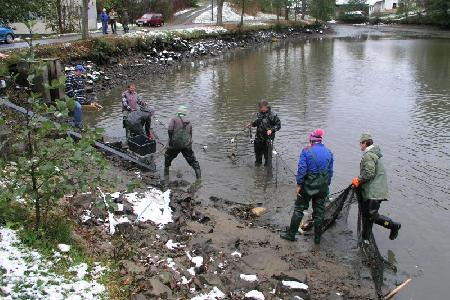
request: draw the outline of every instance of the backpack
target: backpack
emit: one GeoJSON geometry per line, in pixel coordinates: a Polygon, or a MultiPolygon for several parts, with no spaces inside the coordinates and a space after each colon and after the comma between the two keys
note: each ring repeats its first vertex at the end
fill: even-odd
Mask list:
{"type": "Polygon", "coordinates": [[[176,149],[183,149],[189,147],[192,143],[190,134],[187,129],[187,124],[188,126],[189,122],[184,122],[182,118],[180,117],[179,117],[181,121],[183,126],[182,128],[175,131],[172,138],[170,143],[170,147],[176,149]]]}
{"type": "Polygon", "coordinates": [[[329,176],[328,169],[330,161],[326,167],[326,172],[321,171],[317,162],[317,158],[311,149],[308,149],[309,153],[310,153],[314,163],[315,163],[319,172],[316,174],[312,173],[308,173],[306,176],[303,187],[304,192],[310,197],[318,194],[323,195],[327,195],[329,191],[328,185],[329,181],[329,176]]]}

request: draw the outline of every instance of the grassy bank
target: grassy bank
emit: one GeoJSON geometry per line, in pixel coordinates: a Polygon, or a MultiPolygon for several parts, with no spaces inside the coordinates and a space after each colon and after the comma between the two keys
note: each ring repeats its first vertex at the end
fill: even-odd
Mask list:
{"type": "MultiPolygon", "coordinates": [[[[36,46],[34,50],[37,58],[42,58],[59,57],[62,62],[67,62],[79,60],[91,60],[100,64],[106,62],[106,58],[114,57],[127,52],[144,52],[154,48],[158,49],[172,43],[177,39],[189,41],[204,39],[226,39],[239,38],[263,31],[274,31],[281,32],[289,30],[301,31],[316,28],[321,25],[313,25],[300,22],[287,21],[283,21],[278,23],[271,23],[263,25],[249,25],[242,27],[235,25],[226,25],[223,27],[194,27],[193,29],[160,31],[154,31],[134,33],[121,37],[113,37],[113,36],[94,38],[88,40],[36,46]]],[[[12,53],[6,62],[11,63],[20,58],[28,50],[24,49],[12,53]]]]}

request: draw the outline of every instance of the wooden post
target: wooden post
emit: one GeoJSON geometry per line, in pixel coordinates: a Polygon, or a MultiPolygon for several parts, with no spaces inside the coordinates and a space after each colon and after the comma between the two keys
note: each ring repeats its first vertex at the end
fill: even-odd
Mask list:
{"type": "Polygon", "coordinates": [[[384,299],[387,300],[391,299],[402,289],[409,284],[412,280],[411,277],[404,282],[389,293],[384,299]]]}

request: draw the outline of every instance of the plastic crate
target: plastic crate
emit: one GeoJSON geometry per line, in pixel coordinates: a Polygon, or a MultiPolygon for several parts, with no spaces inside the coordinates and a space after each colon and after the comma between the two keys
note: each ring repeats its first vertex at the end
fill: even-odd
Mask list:
{"type": "Polygon", "coordinates": [[[127,140],[128,146],[129,146],[129,150],[139,155],[144,156],[151,154],[156,152],[156,141],[148,139],[145,135],[140,135],[138,136],[132,137],[127,140]]]}

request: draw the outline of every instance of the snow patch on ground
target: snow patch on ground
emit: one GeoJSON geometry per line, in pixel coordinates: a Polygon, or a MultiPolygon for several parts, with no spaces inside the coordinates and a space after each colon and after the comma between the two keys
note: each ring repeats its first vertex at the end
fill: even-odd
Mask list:
{"type": "Polygon", "coordinates": [[[151,30],[145,29],[132,32],[126,34],[123,36],[130,37],[138,37],[142,38],[155,37],[163,37],[169,34],[190,34],[197,32],[200,32],[206,34],[214,34],[228,32],[225,28],[221,26],[193,26],[193,27],[182,29],[160,30],[159,29],[155,30],[151,30]]]}
{"type": "MultiPolygon", "coordinates": [[[[102,271],[102,267],[97,268],[89,273],[87,264],[82,263],[76,266],[72,266],[69,271],[75,273],[75,278],[66,278],[51,271],[52,262],[46,261],[37,251],[31,250],[22,245],[18,239],[16,234],[13,230],[5,228],[0,228],[0,267],[4,272],[1,279],[2,285],[0,288],[0,294],[2,294],[2,299],[50,299],[54,300],[65,299],[99,299],[105,291],[105,287],[97,281],[102,271]],[[92,280],[84,279],[88,274],[92,276],[92,280]]],[[[61,253],[57,252],[56,257],[62,257],[61,253]]]]}
{"type": "Polygon", "coordinates": [[[258,281],[258,279],[257,275],[252,275],[240,274],[240,279],[242,279],[242,280],[251,282],[258,281]]]}
{"type": "MultiPolygon", "coordinates": [[[[241,15],[234,11],[232,7],[229,2],[224,2],[223,7],[222,14],[222,18],[223,22],[239,22],[241,19],[241,15]]],[[[211,10],[208,10],[199,15],[193,22],[194,23],[199,23],[206,24],[215,23],[217,20],[217,7],[214,7],[213,10],[213,22],[211,19],[211,10]]],[[[250,21],[255,20],[255,17],[244,14],[244,21],[250,21]]]]}
{"type": "Polygon", "coordinates": [[[195,297],[191,298],[191,300],[212,300],[221,299],[225,298],[225,294],[219,289],[216,287],[215,287],[207,294],[202,294],[195,297]]]}
{"type": "Polygon", "coordinates": [[[178,16],[189,12],[195,9],[196,8],[189,8],[187,9],[186,9],[179,11],[174,14],[174,16],[178,16]]]}
{"type": "Polygon", "coordinates": [[[245,298],[247,298],[259,300],[264,300],[265,298],[265,296],[260,292],[256,290],[253,290],[245,294],[245,298]]]}
{"type": "Polygon", "coordinates": [[[300,282],[294,281],[282,281],[282,283],[283,285],[292,289],[299,289],[306,290],[308,289],[308,285],[305,284],[300,282]]]}

